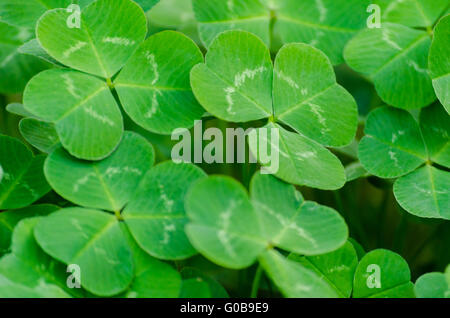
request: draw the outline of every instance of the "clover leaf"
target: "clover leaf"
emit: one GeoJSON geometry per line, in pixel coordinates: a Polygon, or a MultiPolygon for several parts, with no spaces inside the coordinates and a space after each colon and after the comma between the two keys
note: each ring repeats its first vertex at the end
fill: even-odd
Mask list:
{"type": "Polygon", "coordinates": [[[245,1],[231,0],[224,1],[220,0],[193,0],[193,7],[199,26],[200,37],[206,47],[210,47],[216,37],[222,32],[237,29],[247,31],[256,35],[268,46],[276,48],[278,39],[283,43],[301,42],[309,44],[325,52],[334,64],[339,64],[343,61],[342,52],[346,43],[354,34],[365,26],[366,18],[366,8],[371,3],[367,0],[316,0],[313,4],[309,1],[285,0],[270,1],[264,0],[249,0],[245,1]]]}
{"type": "Polygon", "coordinates": [[[228,31],[219,35],[211,45],[206,56],[206,63],[195,66],[191,72],[191,85],[196,98],[207,111],[219,118],[234,122],[245,122],[270,117],[275,121],[289,126],[303,136],[291,133],[272,123],[268,127],[280,129],[281,138],[292,139],[280,146],[281,160],[280,167],[290,166],[289,176],[296,170],[294,177],[289,177],[281,169],[276,175],[286,181],[326,189],[337,189],[345,183],[344,169],[338,159],[319,145],[332,146],[343,146],[351,142],[356,132],[357,120],[356,104],[350,94],[337,84],[331,64],[325,55],[313,47],[303,44],[292,44],[284,46],[278,53],[273,70],[269,51],[262,41],[252,34],[242,31],[228,31]],[[298,168],[310,167],[313,162],[332,166],[331,173],[327,172],[327,177],[310,180],[300,176],[305,171],[298,168]],[[238,61],[231,65],[228,61],[238,61]]]}
{"type": "Polygon", "coordinates": [[[338,297],[337,292],[318,275],[314,271],[303,266],[295,261],[285,258],[279,253],[273,250],[267,250],[260,256],[259,260],[266,273],[271,277],[275,284],[280,290],[285,297],[294,298],[334,298],[338,297]]]}
{"type": "Polygon", "coordinates": [[[363,0],[323,0],[309,1],[283,0],[280,1],[276,24],[276,28],[279,33],[283,43],[297,42],[301,42],[309,44],[323,51],[330,59],[333,64],[339,64],[343,62],[342,52],[346,43],[354,36],[356,32],[364,28],[366,23],[366,9],[369,5],[371,1],[363,0]]]}
{"type": "Polygon", "coordinates": [[[446,8],[448,5],[448,0],[436,0],[431,2],[426,0],[376,0],[372,3],[379,5],[381,10],[381,17],[382,21],[402,24],[411,27],[431,27],[436,21],[446,8]]]}
{"type": "Polygon", "coordinates": [[[32,35],[32,31],[26,28],[20,27],[15,27],[3,22],[0,22],[0,92],[9,94],[20,93],[22,92],[28,80],[37,73],[47,68],[48,64],[35,57],[23,54],[18,50],[25,41],[29,40],[32,35]]]}
{"type": "Polygon", "coordinates": [[[414,289],[415,293],[418,298],[450,298],[450,266],[448,266],[445,273],[432,272],[424,274],[417,279],[414,289]]]}
{"type": "Polygon", "coordinates": [[[87,290],[95,294],[106,296],[110,296],[123,291],[128,287],[133,278],[133,265],[132,254],[126,238],[120,227],[118,220],[112,215],[100,211],[80,208],[65,208],[42,219],[36,224],[34,232],[38,243],[46,253],[67,265],[72,264],[79,265],[81,272],[81,285],[87,290]]]}
{"type": "Polygon", "coordinates": [[[408,263],[399,255],[388,250],[381,249],[377,249],[366,254],[359,263],[355,273],[354,282],[353,297],[362,298],[370,297],[371,298],[400,298],[405,297],[409,298],[414,297],[414,284],[410,281],[411,277],[408,263]]]}
{"type": "Polygon", "coordinates": [[[431,38],[427,32],[413,29],[398,24],[384,23],[381,28],[366,29],[362,31],[349,41],[344,51],[344,56],[348,65],[355,70],[369,76],[374,83],[377,92],[384,102],[393,106],[406,109],[419,108],[429,105],[436,99],[428,69],[428,53],[431,43],[431,38]]]}
{"type": "Polygon", "coordinates": [[[66,286],[66,269],[64,265],[51,258],[40,248],[35,239],[33,232],[36,225],[39,221],[41,217],[33,217],[24,219],[15,227],[12,239],[11,249],[11,253],[6,255],[0,259],[0,274],[12,281],[30,288],[40,288],[43,282],[57,286],[70,295],[79,296],[83,296],[83,292],[77,289],[71,289],[66,286]]]}
{"type": "Polygon", "coordinates": [[[164,134],[171,134],[174,129],[181,127],[192,127],[195,119],[200,119],[205,112],[195,99],[192,93],[189,80],[189,73],[192,67],[202,61],[203,57],[201,52],[192,40],[178,32],[170,31],[164,31],[148,38],[128,61],[126,65],[114,81],[115,87],[125,111],[137,123],[149,131],[164,134]]]}
{"type": "Polygon", "coordinates": [[[228,177],[214,176],[203,179],[195,183],[188,193],[185,204],[188,216],[191,221],[186,227],[186,232],[193,246],[206,257],[216,263],[229,268],[243,268],[251,265],[263,251],[271,246],[275,246],[307,255],[315,255],[335,250],[345,243],[348,234],[345,222],[334,210],[311,202],[303,201],[300,194],[296,193],[294,187],[283,183],[272,176],[256,174],[252,179],[251,200],[244,188],[236,181],[228,177]],[[268,188],[273,189],[273,197],[269,197],[266,192],[268,188]],[[209,197],[208,202],[201,201],[201,197],[209,197]]]}
{"type": "Polygon", "coordinates": [[[40,155],[34,156],[30,150],[22,143],[18,140],[7,136],[0,135],[0,149],[3,149],[0,153],[0,209],[10,209],[26,207],[34,202],[51,190],[45,179],[42,169],[45,159],[45,155],[40,155]]]}
{"type": "Polygon", "coordinates": [[[56,286],[51,284],[43,283],[38,286],[34,288],[30,288],[26,286],[13,282],[9,280],[2,275],[0,275],[0,297],[5,298],[71,298],[68,294],[56,286]]]}
{"type": "Polygon", "coordinates": [[[50,153],[60,144],[58,136],[54,124],[33,118],[23,118],[19,123],[19,129],[22,135],[26,141],[39,150],[46,153],[50,153]]]}
{"type": "Polygon", "coordinates": [[[269,33],[270,13],[260,0],[249,0],[245,1],[233,0],[192,0],[193,8],[196,18],[199,23],[199,29],[200,37],[206,47],[210,46],[217,35],[224,31],[235,29],[242,29],[253,33],[260,37],[266,45],[269,45],[270,37],[269,33]]]}
{"type": "Polygon", "coordinates": [[[385,107],[374,110],[368,117],[365,130],[366,136],[360,141],[358,155],[364,168],[374,175],[383,178],[394,178],[401,177],[394,183],[394,194],[401,206],[409,212],[420,217],[439,218],[449,219],[447,207],[450,201],[450,173],[432,165],[434,163],[446,167],[450,167],[449,129],[450,125],[449,118],[440,105],[436,104],[422,110],[420,116],[420,126],[407,111],[385,107]]]}
{"type": "Polygon", "coordinates": [[[39,216],[43,216],[55,211],[59,209],[59,207],[55,205],[47,204],[43,204],[39,205],[33,205],[25,208],[12,210],[0,213],[0,255],[8,251],[10,248],[13,231],[17,224],[23,219],[39,216]]]}
{"type": "Polygon", "coordinates": [[[87,160],[99,160],[105,158],[112,153],[119,143],[123,133],[123,121],[118,102],[136,123],[153,132],[169,135],[175,127],[189,128],[193,126],[195,119],[200,119],[204,112],[193,97],[188,80],[189,71],[193,65],[201,61],[201,53],[194,43],[180,33],[164,32],[153,36],[143,42],[147,32],[144,12],[137,4],[129,0],[99,0],[90,4],[81,12],[81,28],[70,28],[65,24],[70,13],[63,9],[48,10],[39,20],[36,31],[40,46],[56,61],[79,71],[67,69],[55,69],[40,73],[29,82],[24,93],[24,103],[26,110],[43,120],[53,123],[62,146],[74,157],[87,160]],[[179,68],[168,67],[174,63],[180,64],[179,68]],[[102,12],[102,21],[97,18],[98,12],[102,12]]]}
{"type": "Polygon", "coordinates": [[[450,15],[445,16],[447,17],[442,18],[435,28],[433,41],[430,49],[429,60],[429,67],[434,89],[439,99],[449,114],[450,114],[450,99],[449,95],[450,87],[450,65],[449,61],[450,57],[450,50],[447,44],[450,33],[450,15]]]}
{"type": "Polygon", "coordinates": [[[291,254],[289,258],[301,264],[306,268],[312,270],[316,273],[327,283],[333,288],[339,297],[348,298],[350,297],[353,289],[353,279],[358,263],[358,257],[355,249],[351,243],[348,242],[340,248],[335,251],[325,254],[314,256],[302,256],[291,254]]]}
{"type": "Polygon", "coordinates": [[[156,166],[148,172],[123,212],[122,216],[131,233],[141,248],[151,255],[161,259],[183,259],[198,253],[189,242],[184,231],[184,227],[188,220],[185,212],[184,201],[187,190],[192,183],[205,177],[205,173],[199,168],[190,164],[176,164],[171,161],[167,161],[156,166]]]}
{"type": "Polygon", "coordinates": [[[121,143],[111,156],[101,161],[95,162],[88,162],[71,157],[64,149],[60,147],[54,150],[47,158],[44,169],[46,177],[53,189],[63,197],[75,203],[85,207],[102,209],[112,211],[120,211],[133,195],[136,188],[146,173],[154,163],[154,151],[151,145],[140,135],[130,132],[125,132],[121,143]]]}

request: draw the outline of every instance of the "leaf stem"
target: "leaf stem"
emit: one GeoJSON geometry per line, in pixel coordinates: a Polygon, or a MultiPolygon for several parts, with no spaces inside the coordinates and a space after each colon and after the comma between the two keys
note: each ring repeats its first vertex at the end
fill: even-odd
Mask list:
{"type": "Polygon", "coordinates": [[[259,287],[263,270],[261,265],[259,264],[255,273],[255,274],[252,285],[251,293],[250,297],[253,298],[257,298],[259,287]]]}

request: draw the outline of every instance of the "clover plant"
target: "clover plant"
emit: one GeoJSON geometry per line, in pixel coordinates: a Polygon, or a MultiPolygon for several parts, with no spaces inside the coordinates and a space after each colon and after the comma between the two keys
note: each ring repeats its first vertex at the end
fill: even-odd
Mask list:
{"type": "Polygon", "coordinates": [[[51,298],[82,298],[105,297],[136,298],[318,297],[343,298],[450,298],[450,211],[449,0],[76,0],[1,0],[0,11],[0,297],[51,298]],[[232,156],[225,160],[197,160],[210,149],[216,159],[231,149],[232,156]],[[218,140],[231,131],[244,131],[244,138],[218,140]],[[183,144],[183,161],[173,156],[177,141],[183,144]],[[233,155],[242,149],[249,155],[241,162],[233,155]],[[270,161],[263,151],[270,149],[270,161]]]}

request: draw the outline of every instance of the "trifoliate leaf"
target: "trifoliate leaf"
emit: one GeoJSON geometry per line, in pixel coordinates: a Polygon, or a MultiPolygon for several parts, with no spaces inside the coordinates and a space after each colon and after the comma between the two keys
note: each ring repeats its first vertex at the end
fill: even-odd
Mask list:
{"type": "Polygon", "coordinates": [[[54,205],[48,204],[43,204],[41,205],[35,205],[20,209],[12,210],[0,213],[0,255],[8,251],[10,247],[12,234],[15,227],[22,219],[38,216],[46,215],[59,209],[59,207],[54,205]]]}
{"type": "Polygon", "coordinates": [[[33,156],[32,152],[22,143],[18,140],[7,136],[0,135],[0,209],[12,209],[26,207],[37,200],[51,190],[47,183],[43,174],[44,155],[33,156]]]}
{"type": "Polygon", "coordinates": [[[415,284],[414,291],[417,298],[450,298],[450,285],[446,279],[445,274],[436,272],[430,272],[432,273],[427,273],[423,275],[418,278],[415,284]]]}
{"type": "Polygon", "coordinates": [[[343,62],[342,54],[345,44],[353,37],[356,32],[365,27],[367,18],[366,9],[371,2],[367,0],[320,0],[310,1],[284,0],[279,2],[279,8],[277,12],[276,29],[279,33],[284,43],[297,42],[301,42],[309,44],[323,51],[331,60],[333,64],[339,64],[343,62]]]}
{"type": "Polygon", "coordinates": [[[448,15],[439,22],[435,28],[433,41],[430,50],[428,63],[434,89],[439,99],[449,114],[450,114],[450,49],[448,44],[448,40],[450,36],[450,15],[448,15]]]}
{"type": "Polygon", "coordinates": [[[179,296],[182,281],[181,276],[173,267],[152,257],[139,247],[132,237],[128,230],[125,229],[133,255],[133,259],[135,268],[135,276],[129,289],[126,293],[126,298],[175,298],[179,296]]]}
{"type": "Polygon", "coordinates": [[[60,146],[59,138],[56,131],[54,123],[45,122],[34,118],[23,118],[19,123],[19,129],[22,135],[26,141],[39,150],[43,152],[48,153],[52,152],[59,144],[60,146]]]}
{"type": "Polygon", "coordinates": [[[353,280],[355,271],[358,264],[358,259],[357,254],[353,246],[349,241],[343,246],[334,252],[316,256],[301,256],[293,254],[289,256],[289,259],[294,260],[309,269],[313,271],[333,288],[340,297],[349,298],[351,295],[353,287],[353,280]]]}
{"type": "Polygon", "coordinates": [[[299,185],[306,185],[312,187],[323,189],[337,189],[342,187],[346,180],[344,169],[339,159],[328,150],[312,140],[295,133],[290,132],[276,124],[270,123],[263,128],[267,133],[261,132],[261,129],[257,129],[257,138],[249,138],[249,146],[251,151],[255,158],[265,166],[272,166],[277,171],[271,171],[278,177],[287,182],[299,185]],[[272,148],[275,153],[271,155],[273,160],[268,160],[271,158],[264,158],[264,153],[260,148],[267,144],[267,148],[272,148]],[[280,160],[278,166],[273,162],[276,160],[280,160]],[[279,142],[276,144],[276,135],[278,135],[279,142]]]}
{"type": "Polygon", "coordinates": [[[258,212],[263,233],[267,239],[271,244],[289,251],[301,254],[312,255],[316,255],[332,251],[343,245],[348,237],[348,231],[344,220],[337,212],[330,208],[319,205],[314,202],[304,201],[296,191],[294,186],[285,183],[270,175],[264,175],[257,173],[252,179],[250,188],[252,201],[255,211],[258,212]]]}
{"type": "Polygon", "coordinates": [[[12,239],[11,253],[0,259],[0,274],[12,281],[21,284],[30,288],[39,288],[42,283],[51,284],[58,286],[69,294],[83,296],[79,289],[71,289],[67,287],[66,280],[68,275],[66,272],[66,267],[49,256],[39,247],[34,237],[33,231],[37,223],[42,217],[34,217],[22,220],[15,228],[12,239]]]}
{"type": "Polygon", "coordinates": [[[431,104],[436,98],[428,71],[428,53],[431,43],[428,32],[412,29],[401,25],[386,23],[380,28],[366,29],[357,34],[347,45],[344,52],[345,59],[348,65],[355,70],[367,75],[373,80],[376,90],[383,101],[388,104],[396,107],[408,109],[420,108],[431,104]]]}
{"type": "Polygon", "coordinates": [[[308,45],[302,44],[290,44],[285,46],[279,51],[275,61],[273,91],[274,114],[275,118],[288,125],[300,133],[326,146],[343,146],[349,144],[354,139],[358,120],[357,108],[355,100],[344,88],[336,83],[336,77],[332,66],[327,57],[320,51],[308,45]]]}
{"type": "Polygon", "coordinates": [[[135,193],[137,187],[144,176],[154,163],[154,151],[151,145],[141,136],[131,132],[125,132],[119,147],[114,151],[112,155],[102,161],[92,162],[77,159],[70,156],[61,146],[49,155],[45,164],[44,171],[47,179],[55,191],[63,197],[75,203],[86,207],[102,209],[113,211],[120,211],[135,193]]]}
{"type": "Polygon", "coordinates": [[[197,253],[187,239],[184,229],[187,219],[184,206],[185,196],[190,184],[197,180],[205,177],[205,173],[199,168],[190,164],[176,164],[169,161],[160,164],[151,169],[145,176],[137,190],[131,189],[136,192],[125,208],[122,215],[131,233],[141,248],[151,255],[158,258],[174,260],[187,258],[197,253]]]}
{"type": "Polygon", "coordinates": [[[429,165],[427,165],[409,174],[398,179],[394,185],[394,193],[397,200],[402,207],[409,212],[420,217],[437,218],[450,219],[450,172],[441,170],[429,165]]]}
{"type": "Polygon", "coordinates": [[[364,168],[372,174],[384,178],[392,178],[404,175],[414,170],[427,161],[427,153],[419,126],[412,116],[407,111],[386,107],[375,109],[371,112],[367,119],[365,130],[365,136],[360,143],[358,153],[359,158],[364,168]]]}
{"type": "Polygon", "coordinates": [[[114,98],[105,82],[93,77],[76,71],[63,69],[54,69],[39,73],[28,83],[24,93],[24,105],[26,109],[43,120],[54,123],[56,131],[63,146],[72,155],[78,158],[90,160],[99,160],[110,154],[118,144],[122,136],[123,128],[122,116],[114,98]]]}
{"type": "Polygon", "coordinates": [[[267,250],[259,258],[260,263],[269,277],[273,280],[276,286],[278,287],[285,297],[294,298],[335,298],[339,296],[334,289],[312,270],[307,268],[295,261],[287,259],[274,250],[267,250]]]}
{"type": "Polygon", "coordinates": [[[205,111],[197,102],[191,91],[189,74],[193,66],[202,62],[203,57],[201,52],[192,40],[180,33],[171,31],[165,31],[152,36],[143,43],[127,63],[114,82],[118,94],[124,109],[134,121],[149,131],[170,135],[175,128],[191,128],[194,124],[194,120],[199,120],[205,111]]]}
{"type": "Polygon", "coordinates": [[[427,0],[376,0],[372,3],[379,5],[381,10],[381,20],[384,22],[389,22],[401,24],[411,27],[429,27],[433,26],[437,19],[444,11],[449,4],[448,0],[435,0],[431,1],[427,0]]]}
{"type": "Polygon", "coordinates": [[[202,106],[210,113],[221,119],[234,122],[244,122],[269,117],[272,113],[272,80],[273,68],[269,50],[260,39],[251,33],[240,31],[229,31],[220,34],[211,45],[206,56],[206,64],[200,64],[194,67],[191,72],[191,83],[194,94],[202,106]]]}
{"type": "Polygon", "coordinates": [[[197,21],[199,22],[199,29],[200,37],[206,47],[209,47],[217,35],[224,31],[235,29],[245,30],[253,33],[258,36],[267,45],[269,45],[270,37],[269,31],[270,17],[270,13],[261,1],[257,0],[248,0],[244,1],[238,0],[193,0],[193,7],[197,21]]]}
{"type": "Polygon", "coordinates": [[[125,63],[144,39],[146,34],[146,20],[143,10],[135,2],[127,0],[99,0],[92,3],[82,10],[80,28],[74,27],[69,27],[67,21],[72,13],[64,9],[56,9],[48,11],[39,19],[36,31],[38,41],[51,56],[63,64],[79,70],[106,78],[112,77],[125,63]]]}
{"type": "MultiPolygon", "coordinates": [[[[29,40],[32,35],[32,29],[14,27],[0,21],[0,93],[14,94],[22,92],[28,80],[37,73],[47,68],[48,64],[35,57],[27,55],[21,54],[18,49],[25,41],[29,40]]],[[[28,6],[24,4],[23,6],[28,6]]]]}
{"type": "Polygon", "coordinates": [[[213,262],[225,267],[237,269],[247,267],[251,265],[269,243],[264,239],[258,214],[252,205],[245,190],[240,183],[228,177],[214,176],[196,182],[191,188],[186,198],[186,212],[191,222],[186,227],[186,232],[192,245],[201,253],[213,262]]]}
{"type": "Polygon", "coordinates": [[[411,277],[408,263],[399,255],[390,251],[382,249],[377,249],[366,254],[361,260],[356,270],[354,281],[353,297],[358,298],[364,298],[368,297],[375,298],[393,298],[414,297],[414,284],[410,281],[411,277]]]}
{"type": "Polygon", "coordinates": [[[37,224],[34,231],[37,242],[43,249],[48,254],[67,265],[74,264],[79,265],[81,285],[88,291],[101,296],[112,296],[125,290],[131,283],[133,276],[133,266],[132,253],[118,221],[114,216],[104,212],[79,208],[67,208],[41,219],[37,224]]]}

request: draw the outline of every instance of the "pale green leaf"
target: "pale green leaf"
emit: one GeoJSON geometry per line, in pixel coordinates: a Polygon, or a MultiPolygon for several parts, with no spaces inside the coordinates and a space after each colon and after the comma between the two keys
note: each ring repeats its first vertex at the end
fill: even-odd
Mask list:
{"type": "Polygon", "coordinates": [[[0,297],[3,298],[69,298],[70,296],[58,287],[54,285],[48,284],[43,282],[35,288],[30,288],[21,284],[15,283],[0,275],[0,297]]]}
{"type": "Polygon", "coordinates": [[[192,0],[194,10],[196,18],[199,23],[199,29],[200,37],[206,47],[210,46],[216,36],[222,32],[234,29],[239,29],[251,32],[260,37],[265,44],[269,46],[270,36],[269,31],[270,17],[270,13],[260,0],[248,0],[244,1],[238,0],[192,0]]]}
{"type": "Polygon", "coordinates": [[[33,39],[26,42],[18,48],[18,51],[23,54],[26,54],[40,58],[40,59],[53,64],[57,66],[62,66],[62,64],[61,64],[53,58],[42,48],[37,39],[33,39]]]}
{"type": "Polygon", "coordinates": [[[125,208],[122,215],[131,233],[141,248],[151,255],[158,258],[174,260],[187,258],[197,253],[187,239],[184,229],[187,219],[184,205],[184,201],[189,185],[198,180],[205,177],[205,173],[199,168],[190,164],[178,164],[168,161],[155,166],[147,173],[137,190],[133,187],[134,195],[125,208]]]}
{"type": "Polygon", "coordinates": [[[441,170],[429,165],[427,165],[409,174],[398,179],[394,185],[394,193],[397,200],[402,207],[409,212],[420,217],[437,218],[450,219],[450,172],[441,170]]]}
{"type": "Polygon", "coordinates": [[[125,63],[144,39],[146,34],[146,20],[143,10],[135,2],[127,0],[99,0],[92,3],[82,10],[80,28],[69,28],[67,21],[71,13],[63,9],[56,9],[48,11],[39,19],[36,32],[39,43],[51,56],[63,64],[82,71],[107,78],[112,77],[125,63]]]}
{"type": "Polygon", "coordinates": [[[64,69],[54,69],[39,73],[28,83],[24,93],[24,105],[26,109],[43,120],[54,123],[56,131],[63,146],[72,155],[78,158],[90,160],[99,160],[109,155],[119,143],[122,136],[123,128],[122,116],[115,100],[106,83],[96,78],[76,71],[64,69]]]}
{"type": "Polygon", "coordinates": [[[449,4],[448,0],[376,0],[372,3],[379,5],[381,9],[381,20],[384,22],[389,22],[401,24],[412,27],[429,27],[433,26],[437,19],[444,11],[449,4]]]}
{"type": "Polygon", "coordinates": [[[6,110],[10,113],[18,116],[25,117],[29,117],[33,118],[38,119],[38,117],[34,115],[25,109],[24,105],[19,103],[11,103],[6,106],[6,110]]]}
{"type": "Polygon", "coordinates": [[[276,176],[287,182],[299,185],[304,185],[321,189],[325,189],[329,190],[341,188],[344,184],[346,180],[344,169],[339,159],[328,150],[324,148],[319,144],[310,139],[295,133],[290,132],[276,124],[270,123],[262,129],[268,128],[266,134],[257,129],[258,134],[257,138],[250,138],[249,143],[250,149],[252,153],[264,166],[273,165],[275,159],[279,159],[278,169],[274,171],[276,176]],[[267,149],[271,148],[276,152],[270,156],[273,158],[272,162],[259,153],[264,153],[260,148],[267,144],[267,149]],[[279,134],[279,145],[276,144],[276,139],[271,135],[279,134]],[[256,144],[253,140],[257,140],[256,144]]]}
{"type": "Polygon", "coordinates": [[[118,221],[114,216],[104,212],[79,208],[67,208],[41,219],[36,226],[34,232],[38,243],[46,253],[67,265],[72,264],[79,265],[81,272],[81,285],[88,291],[101,296],[112,296],[125,290],[131,283],[133,276],[133,266],[132,253],[118,221]]]}
{"type": "Polygon", "coordinates": [[[47,122],[42,121],[34,118],[23,118],[19,123],[19,128],[20,132],[26,141],[36,148],[42,152],[47,153],[51,152],[60,144],[59,139],[54,124],[47,122]]]}
{"type": "Polygon", "coordinates": [[[399,255],[390,251],[382,249],[377,249],[366,254],[361,260],[357,267],[354,279],[354,284],[353,297],[358,298],[403,298],[414,297],[414,284],[410,281],[411,277],[408,263],[399,255]]]}
{"type": "Polygon", "coordinates": [[[370,0],[320,0],[310,1],[284,0],[279,2],[279,7],[277,11],[276,29],[279,33],[284,43],[297,42],[301,42],[309,44],[321,50],[329,57],[333,64],[339,64],[343,62],[342,53],[345,45],[354,35],[358,31],[366,26],[366,20],[368,16],[365,9],[370,5],[370,0]]]}
{"type": "Polygon", "coordinates": [[[285,297],[294,298],[335,298],[339,296],[334,289],[328,284],[314,271],[305,267],[297,262],[287,259],[274,250],[267,250],[260,256],[259,260],[266,273],[273,281],[283,294],[285,297]]]}
{"type": "Polygon", "coordinates": [[[446,279],[445,274],[436,272],[430,272],[432,273],[427,273],[423,275],[418,278],[415,284],[414,290],[417,298],[450,298],[450,286],[446,279]]]}
{"type": "Polygon", "coordinates": [[[194,67],[191,72],[191,84],[194,94],[199,102],[208,112],[221,119],[234,122],[244,122],[269,117],[272,113],[272,80],[273,68],[269,50],[260,39],[250,33],[242,31],[227,31],[218,36],[208,50],[205,64],[200,64],[194,67]]]}
{"type": "Polygon", "coordinates": [[[193,66],[203,61],[203,57],[201,52],[192,40],[180,33],[172,31],[165,31],[152,36],[145,41],[127,63],[114,82],[116,90],[122,103],[124,109],[134,121],[149,131],[164,134],[171,134],[175,128],[191,128],[194,124],[194,120],[199,120],[205,111],[198,103],[193,95],[190,85],[190,71],[193,66]]]}
{"type": "Polygon", "coordinates": [[[132,132],[125,132],[122,140],[119,146],[112,155],[102,161],[92,162],[77,159],[72,157],[62,148],[58,148],[48,156],[44,169],[46,177],[54,190],[63,197],[75,203],[86,207],[103,209],[111,211],[120,211],[135,193],[136,188],[154,162],[154,151],[151,145],[141,136],[132,132]]]}
{"type": "Polygon", "coordinates": [[[344,146],[350,143],[354,138],[358,122],[357,105],[352,96],[341,86],[336,83],[336,77],[332,66],[327,57],[320,51],[306,44],[290,44],[285,46],[279,51],[275,61],[273,92],[274,115],[276,119],[288,125],[300,133],[326,146],[344,146]]]}
{"type": "Polygon", "coordinates": [[[344,220],[337,212],[332,209],[310,201],[304,201],[292,185],[287,184],[270,175],[256,174],[252,179],[250,188],[252,202],[255,210],[259,214],[262,230],[267,240],[273,245],[292,252],[308,255],[316,255],[333,251],[343,245],[348,237],[348,230],[344,220]]]}
{"type": "Polygon", "coordinates": [[[351,295],[353,287],[353,280],[355,271],[358,264],[358,258],[355,249],[351,243],[348,242],[337,250],[330,253],[316,256],[308,256],[290,255],[289,258],[298,262],[307,268],[313,271],[333,288],[340,297],[349,298],[351,295]]]}
{"type": "Polygon", "coordinates": [[[44,163],[45,157],[44,155],[33,156],[32,152],[22,143],[18,140],[7,136],[0,135],[0,209],[11,209],[25,207],[34,202],[51,190],[45,179],[42,168],[44,163]]]}
{"type": "Polygon", "coordinates": [[[427,153],[419,126],[412,116],[412,115],[405,111],[388,107],[383,107],[375,110],[370,113],[367,119],[365,130],[365,135],[359,144],[358,155],[363,167],[372,174],[384,178],[392,178],[404,175],[414,170],[427,161],[427,153]]]}
{"type": "Polygon", "coordinates": [[[252,206],[247,193],[240,183],[228,177],[214,176],[196,182],[191,188],[186,198],[186,212],[191,222],[186,227],[186,232],[192,245],[207,258],[220,265],[225,267],[237,269],[250,266],[269,243],[264,239],[258,214],[252,206]]]}
{"type": "Polygon", "coordinates": [[[386,23],[380,28],[366,29],[357,34],[347,45],[344,52],[345,59],[348,65],[355,70],[369,76],[373,80],[376,90],[383,101],[388,104],[396,107],[408,109],[420,108],[431,104],[436,98],[428,71],[428,53],[431,43],[431,39],[428,33],[424,31],[412,29],[401,25],[386,23]]]}

